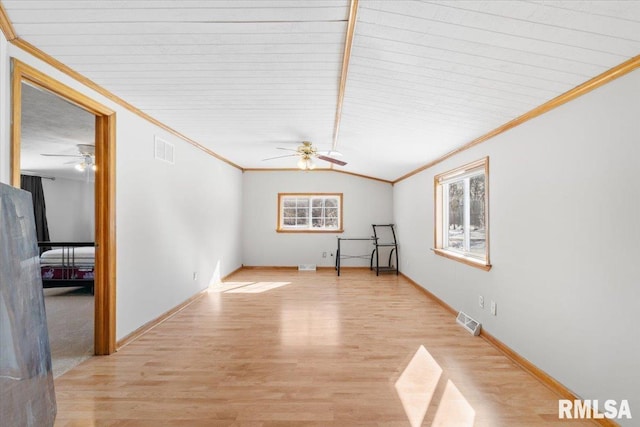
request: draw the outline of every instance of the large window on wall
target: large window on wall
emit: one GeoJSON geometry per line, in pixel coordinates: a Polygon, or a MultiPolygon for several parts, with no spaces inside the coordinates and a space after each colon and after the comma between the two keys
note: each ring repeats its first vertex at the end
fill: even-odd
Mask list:
{"type": "Polygon", "coordinates": [[[435,245],[434,252],[439,255],[487,270],[491,268],[489,257],[489,159],[487,157],[477,161],[435,176],[434,180],[435,194],[435,245]]]}
{"type": "Polygon", "coordinates": [[[342,227],[342,193],[278,193],[278,224],[277,231],[282,232],[321,232],[338,233],[343,231],[342,227]]]}

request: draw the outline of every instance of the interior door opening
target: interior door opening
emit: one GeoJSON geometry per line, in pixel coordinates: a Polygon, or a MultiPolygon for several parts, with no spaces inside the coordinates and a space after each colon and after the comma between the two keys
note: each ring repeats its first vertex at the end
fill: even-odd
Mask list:
{"type": "MultiPolygon", "coordinates": [[[[71,266],[69,279],[76,279],[83,273],[84,285],[72,287],[93,291],[93,353],[97,355],[111,354],[115,349],[115,116],[114,112],[86,96],[15,59],[12,62],[12,132],[11,161],[12,184],[19,188],[21,184],[21,174],[43,176],[50,195],[60,193],[69,196],[73,193],[81,212],[75,221],[71,221],[58,211],[55,215],[55,236],[62,238],[68,237],[76,241],[56,243],[86,243],[72,249],[62,247],[58,260],[51,261],[53,265],[64,269],[71,266]],[[75,118],[58,118],[47,121],[47,106],[43,105],[33,108],[34,102],[46,104],[52,101],[60,109],[75,112],[75,118]],[[79,257],[89,246],[93,246],[93,286],[89,286],[88,261],[79,257]],[[46,159],[51,160],[55,158],[68,160],[55,167],[37,166],[46,159]],[[55,141],[39,141],[34,136],[39,125],[41,133],[50,133],[55,141]],[[83,174],[81,180],[76,180],[78,171],[83,174]],[[56,178],[49,183],[46,178],[56,178]]],[[[61,335],[68,337],[73,335],[73,330],[61,335]]],[[[43,245],[43,249],[55,249],[47,245],[43,245]]]]}
{"type": "Polygon", "coordinates": [[[54,377],[59,376],[94,354],[94,315],[95,219],[95,116],[58,96],[23,81],[22,86],[21,146],[21,189],[32,192],[36,222],[36,232],[41,250],[41,261],[46,313],[54,377]]]}

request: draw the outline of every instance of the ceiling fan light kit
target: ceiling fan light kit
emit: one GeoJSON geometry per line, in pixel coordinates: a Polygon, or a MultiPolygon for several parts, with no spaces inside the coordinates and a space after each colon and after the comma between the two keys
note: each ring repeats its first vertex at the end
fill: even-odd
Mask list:
{"type": "Polygon", "coordinates": [[[84,172],[88,168],[93,171],[97,170],[95,159],[95,146],[88,144],[77,144],[79,154],[72,155],[68,154],[41,154],[42,156],[53,157],[76,157],[81,159],[78,164],[74,161],[68,163],[72,164],[75,163],[74,168],[80,172],[84,172]]]}
{"type": "Polygon", "coordinates": [[[81,163],[75,165],[75,169],[81,172],[83,172],[89,167],[94,173],[97,169],[97,167],[92,159],[88,161],[83,160],[81,163]]]}
{"type": "Polygon", "coordinates": [[[313,162],[311,158],[301,158],[298,162],[297,164],[300,170],[312,170],[316,168],[316,166],[314,162],[313,162]]]}
{"type": "Polygon", "coordinates": [[[297,163],[298,168],[302,170],[312,170],[316,168],[316,163],[312,160],[315,158],[322,160],[341,166],[348,164],[341,160],[336,159],[331,156],[341,156],[341,154],[336,151],[329,151],[324,154],[318,153],[317,149],[310,141],[303,141],[301,145],[294,149],[278,147],[278,149],[288,151],[295,151],[295,154],[291,154],[282,156],[279,156],[263,159],[263,161],[276,159],[280,158],[297,156],[300,158],[297,163]]]}

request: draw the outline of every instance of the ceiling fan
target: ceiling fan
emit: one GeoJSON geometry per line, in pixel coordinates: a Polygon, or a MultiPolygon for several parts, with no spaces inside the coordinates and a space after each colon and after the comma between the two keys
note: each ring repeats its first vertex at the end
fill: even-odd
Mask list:
{"type": "Polygon", "coordinates": [[[347,163],[331,156],[342,156],[338,151],[319,152],[311,142],[307,141],[303,141],[302,144],[295,149],[278,147],[277,148],[281,150],[296,152],[294,154],[290,154],[263,159],[263,161],[271,160],[281,158],[298,156],[300,158],[297,164],[300,170],[313,170],[316,166],[312,159],[316,158],[322,160],[341,166],[347,165],[347,163]]]}
{"type": "Polygon", "coordinates": [[[95,146],[87,144],[77,144],[78,154],[41,154],[42,156],[53,157],[74,157],[78,159],[64,164],[75,164],[75,168],[79,171],[83,172],[88,168],[94,171],[96,170],[95,155],[95,146]]]}

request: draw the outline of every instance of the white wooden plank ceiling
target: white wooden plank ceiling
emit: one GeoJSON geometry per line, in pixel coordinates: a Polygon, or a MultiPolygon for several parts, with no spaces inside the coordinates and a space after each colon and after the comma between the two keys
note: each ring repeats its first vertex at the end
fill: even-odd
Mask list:
{"type": "MultiPolygon", "coordinates": [[[[172,128],[245,168],[295,168],[295,159],[261,161],[282,153],[275,148],[308,139],[327,150],[332,142],[350,0],[282,1],[56,0],[2,0],[18,36],[172,128]]],[[[343,170],[393,180],[478,137],[640,53],[640,1],[450,1],[360,0],[337,146],[349,163],[343,170]]]]}

